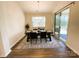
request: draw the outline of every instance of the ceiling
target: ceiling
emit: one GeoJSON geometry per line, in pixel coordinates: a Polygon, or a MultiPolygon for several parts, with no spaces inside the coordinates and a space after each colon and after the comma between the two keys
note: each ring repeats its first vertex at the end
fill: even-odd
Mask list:
{"type": "Polygon", "coordinates": [[[21,7],[22,8],[24,12],[52,12],[57,10],[70,3],[72,1],[21,1],[19,2],[18,2],[21,7]]]}

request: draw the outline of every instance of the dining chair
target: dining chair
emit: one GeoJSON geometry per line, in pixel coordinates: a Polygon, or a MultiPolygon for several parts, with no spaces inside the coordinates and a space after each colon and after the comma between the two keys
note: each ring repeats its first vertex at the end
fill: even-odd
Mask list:
{"type": "Polygon", "coordinates": [[[44,38],[47,43],[47,37],[46,33],[48,32],[44,31],[46,32],[40,32],[40,41],[41,43],[44,38]]]}
{"type": "Polygon", "coordinates": [[[37,43],[38,38],[38,34],[35,32],[30,32],[30,41],[32,44],[35,40],[36,42],[37,43]]]}

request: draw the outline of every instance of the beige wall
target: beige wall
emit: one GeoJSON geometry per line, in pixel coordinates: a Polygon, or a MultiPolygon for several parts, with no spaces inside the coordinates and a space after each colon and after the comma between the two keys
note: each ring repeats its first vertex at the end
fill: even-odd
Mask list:
{"type": "Polygon", "coordinates": [[[11,50],[10,50],[13,45],[16,44],[16,42],[18,42],[24,36],[24,32],[25,32],[25,18],[24,15],[18,4],[16,2],[0,2],[0,32],[1,32],[1,36],[0,36],[1,38],[0,38],[0,41],[3,41],[0,43],[1,46],[0,46],[0,51],[2,51],[0,52],[0,56],[1,56],[1,54],[3,54],[4,53],[3,57],[8,55],[9,52],[10,52],[11,50]],[[2,48],[3,47],[3,48],[2,48]],[[2,53],[1,53],[2,52],[2,53]]]}
{"type": "Polygon", "coordinates": [[[0,34],[0,56],[1,58],[4,54],[4,49],[2,40],[1,33],[0,34]]]}
{"type": "Polygon", "coordinates": [[[68,46],[75,52],[79,55],[79,2],[77,2],[69,9],[71,9],[70,12],[70,16],[68,29],[68,33],[67,46],[68,46]]]}
{"type": "Polygon", "coordinates": [[[46,22],[45,29],[48,30],[52,30],[53,28],[53,24],[52,13],[25,13],[26,21],[26,25],[28,23],[30,26],[31,31],[33,29],[32,26],[32,16],[45,16],[46,18],[46,22]]]}
{"type": "Polygon", "coordinates": [[[6,6],[7,8],[6,7],[7,11],[6,13],[7,21],[6,19],[7,32],[9,34],[7,34],[9,38],[10,43],[10,47],[12,47],[18,40],[19,42],[19,38],[20,40],[24,35],[25,29],[24,25],[25,27],[25,19],[24,14],[21,9],[19,5],[17,3],[13,2],[8,2],[6,6]]]}

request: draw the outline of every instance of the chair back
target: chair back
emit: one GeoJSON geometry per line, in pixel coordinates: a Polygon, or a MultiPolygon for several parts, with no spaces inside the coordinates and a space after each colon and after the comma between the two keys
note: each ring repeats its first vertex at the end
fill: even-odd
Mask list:
{"type": "Polygon", "coordinates": [[[40,37],[42,38],[46,38],[46,32],[40,32],[40,37]]]}
{"type": "Polygon", "coordinates": [[[30,32],[30,38],[33,39],[37,38],[37,33],[35,32],[30,32]]]}

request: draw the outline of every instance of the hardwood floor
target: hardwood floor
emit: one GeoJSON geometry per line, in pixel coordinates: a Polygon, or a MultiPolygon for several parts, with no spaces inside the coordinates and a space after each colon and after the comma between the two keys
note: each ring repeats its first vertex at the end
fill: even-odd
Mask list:
{"type": "Polygon", "coordinates": [[[64,51],[59,51],[56,49],[44,48],[42,49],[29,49],[19,50],[21,49],[17,50],[13,50],[8,56],[8,57],[13,58],[54,58],[57,57],[55,58],[63,57],[65,58],[69,57],[67,58],[74,57],[79,57],[71,51],[67,51],[63,52],[64,51]]]}
{"type": "MultiPolygon", "coordinates": [[[[76,54],[62,43],[61,41],[56,41],[58,40],[55,41],[53,40],[56,40],[54,39],[51,40],[54,41],[53,44],[54,43],[56,42],[59,43],[59,46],[57,46],[58,44],[54,45],[53,48],[52,47],[50,48],[38,48],[40,47],[34,48],[29,48],[27,47],[23,48],[26,44],[23,45],[24,42],[27,42],[23,40],[26,40],[24,39],[13,48],[11,53],[6,57],[9,58],[61,58],[59,57],[65,58],[76,57],[74,58],[79,57],[77,54],[76,54]],[[21,47],[19,48],[16,47],[21,47]],[[55,46],[56,46],[55,48],[54,46],[55,46]]],[[[48,41],[48,43],[49,43],[49,42],[48,41]]],[[[40,42],[40,44],[41,44],[41,43],[40,42]]],[[[32,44],[32,46],[33,46],[33,45],[32,44]]],[[[46,47],[46,46],[45,45],[45,47],[46,47]]]]}

